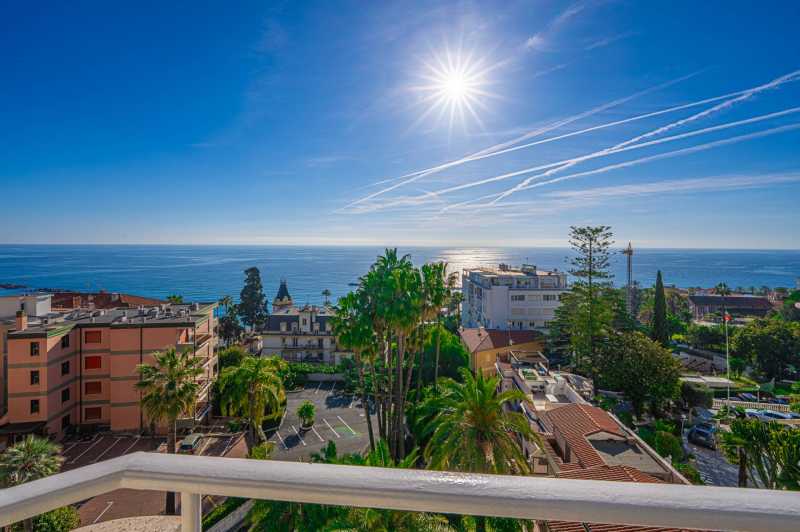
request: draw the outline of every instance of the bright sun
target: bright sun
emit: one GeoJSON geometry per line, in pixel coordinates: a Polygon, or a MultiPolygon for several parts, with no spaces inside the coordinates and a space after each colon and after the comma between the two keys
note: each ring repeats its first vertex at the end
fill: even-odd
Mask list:
{"type": "Polygon", "coordinates": [[[487,68],[484,61],[475,60],[471,54],[453,53],[448,49],[444,54],[435,56],[431,62],[425,62],[421,77],[425,80],[424,84],[412,88],[420,94],[420,103],[424,104],[427,108],[416,122],[420,122],[435,114],[439,120],[447,120],[451,130],[456,122],[464,126],[470,118],[483,127],[478,114],[479,108],[486,108],[485,99],[493,95],[485,90],[488,83],[486,75],[491,68],[487,68]]]}

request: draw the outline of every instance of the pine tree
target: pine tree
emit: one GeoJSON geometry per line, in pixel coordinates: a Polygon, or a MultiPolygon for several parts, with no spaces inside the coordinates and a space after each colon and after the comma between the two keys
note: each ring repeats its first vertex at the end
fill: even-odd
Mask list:
{"type": "Polygon", "coordinates": [[[667,346],[669,342],[669,336],[667,320],[667,308],[664,287],[660,269],[657,274],[654,297],[654,303],[653,316],[651,326],[651,338],[662,345],[667,346]]]}
{"type": "Polygon", "coordinates": [[[252,328],[259,328],[266,320],[266,301],[260,276],[260,270],[254,266],[245,270],[246,277],[243,289],[240,294],[240,303],[238,306],[238,312],[244,324],[252,328]]]}

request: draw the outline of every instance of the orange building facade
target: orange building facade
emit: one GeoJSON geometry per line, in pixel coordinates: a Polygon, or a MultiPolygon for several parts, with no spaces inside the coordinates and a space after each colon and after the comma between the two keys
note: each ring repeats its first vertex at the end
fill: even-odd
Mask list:
{"type": "Polygon", "coordinates": [[[148,308],[83,311],[76,310],[29,327],[24,312],[18,312],[15,331],[8,333],[6,362],[7,410],[0,427],[1,432],[12,439],[26,433],[36,432],[59,440],[76,428],[108,429],[112,431],[138,433],[150,426],[139,405],[140,393],[135,386],[139,379],[136,365],[153,363],[153,353],[173,347],[182,351],[188,349],[203,360],[203,373],[199,378],[200,387],[195,412],[189,413],[198,421],[209,412],[209,391],[217,372],[215,304],[166,304],[148,308]]]}

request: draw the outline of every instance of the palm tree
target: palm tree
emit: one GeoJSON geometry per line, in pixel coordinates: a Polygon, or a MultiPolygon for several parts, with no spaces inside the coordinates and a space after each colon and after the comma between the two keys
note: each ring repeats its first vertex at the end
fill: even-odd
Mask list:
{"type": "Polygon", "coordinates": [[[536,439],[524,415],[506,409],[514,401],[523,401],[527,398],[521,391],[515,390],[497,393],[498,381],[497,377],[485,378],[480,372],[477,376],[463,367],[460,372],[464,382],[442,379],[440,395],[429,399],[424,409],[435,413],[425,431],[432,435],[423,455],[431,469],[496,474],[525,474],[529,472],[529,466],[515,433],[528,438],[536,439]]]}
{"type": "Polygon", "coordinates": [[[220,403],[224,415],[240,415],[247,419],[249,426],[246,441],[249,450],[267,440],[262,427],[267,412],[277,413],[285,401],[285,393],[279,372],[285,367],[285,362],[276,357],[247,357],[240,365],[226,368],[221,373],[219,379],[220,403]]]}
{"type": "MultiPolygon", "coordinates": [[[[199,387],[197,377],[203,373],[202,362],[190,349],[179,353],[173,347],[163,352],[152,353],[156,365],[141,364],[136,367],[141,379],[135,385],[142,392],[140,403],[145,414],[153,424],[167,423],[167,452],[174,454],[176,450],[177,419],[182,415],[193,412],[199,387]]],[[[166,501],[166,513],[170,515],[175,513],[175,492],[167,492],[166,501]]]]}
{"type": "MultiPolygon", "coordinates": [[[[519,389],[497,393],[499,380],[495,377],[485,379],[480,371],[476,377],[471,371],[461,368],[462,383],[449,379],[443,379],[440,388],[440,394],[432,396],[420,407],[430,420],[423,432],[430,437],[424,451],[424,457],[430,469],[495,474],[526,474],[531,471],[516,434],[536,442],[537,438],[524,415],[507,410],[511,403],[525,400],[525,396],[519,389]]],[[[476,531],[485,531],[486,518],[480,515],[476,520],[476,531]]]]}
{"type": "MultiPolygon", "coordinates": [[[[0,455],[0,486],[9,487],[46,477],[59,471],[64,460],[60,455],[61,447],[47,439],[29,435],[24,440],[9,448],[0,455]]],[[[33,519],[26,519],[23,523],[26,532],[33,531],[33,519]]]]}
{"type": "Polygon", "coordinates": [[[173,304],[182,304],[183,302],[183,298],[181,295],[173,294],[167,296],[167,301],[173,304]]]}
{"type": "MultiPolygon", "coordinates": [[[[447,303],[449,289],[446,270],[448,265],[444,262],[424,264],[421,268],[423,297],[422,312],[422,325],[435,318],[436,322],[435,353],[434,374],[434,384],[438,375],[438,370],[440,350],[441,322],[441,309],[447,303]]],[[[421,354],[419,362],[419,369],[417,383],[417,395],[419,396],[421,387],[423,359],[421,354]]]]}
{"type": "Polygon", "coordinates": [[[326,288],[321,293],[324,298],[324,305],[327,307],[329,304],[329,299],[332,294],[330,290],[326,288]]]}
{"type": "Polygon", "coordinates": [[[332,320],[332,326],[338,342],[346,349],[352,350],[359,375],[359,384],[362,402],[367,423],[370,446],[371,451],[375,448],[374,436],[367,392],[365,382],[363,354],[371,349],[375,341],[375,333],[371,325],[366,319],[367,315],[363,306],[363,297],[351,292],[344,297],[340,299],[332,320]]]}
{"type": "Polygon", "coordinates": [[[220,306],[224,308],[226,312],[226,314],[229,308],[233,303],[232,297],[230,295],[226,295],[221,298],[220,298],[218,302],[220,306]]]}

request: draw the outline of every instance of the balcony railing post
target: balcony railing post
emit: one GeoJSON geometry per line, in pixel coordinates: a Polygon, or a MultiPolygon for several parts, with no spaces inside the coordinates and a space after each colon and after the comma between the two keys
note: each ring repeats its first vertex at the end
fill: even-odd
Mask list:
{"type": "Polygon", "coordinates": [[[202,513],[201,494],[186,492],[181,492],[181,532],[201,532],[202,528],[202,513]]]}

